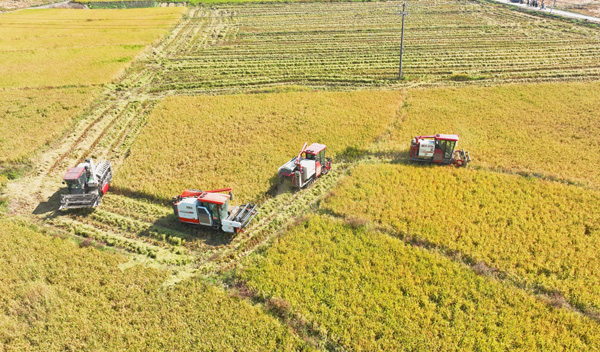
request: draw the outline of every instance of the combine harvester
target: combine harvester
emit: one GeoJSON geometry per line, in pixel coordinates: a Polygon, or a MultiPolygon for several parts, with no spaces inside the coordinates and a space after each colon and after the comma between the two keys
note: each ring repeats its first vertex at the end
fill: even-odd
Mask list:
{"type": "Polygon", "coordinates": [[[232,233],[237,233],[242,231],[258,213],[256,209],[257,206],[250,203],[229,209],[228,201],[233,199],[233,195],[230,188],[209,191],[187,190],[180,195],[172,199],[172,204],[174,213],[182,223],[187,223],[210,227],[216,230],[220,229],[225,232],[232,233]],[[224,194],[220,192],[229,192],[229,194],[224,194]]]}
{"type": "Polygon", "coordinates": [[[69,193],[61,195],[61,204],[59,210],[73,209],[78,208],[95,208],[100,204],[102,196],[106,193],[109,187],[112,176],[111,161],[103,161],[95,165],[92,159],[85,159],[85,161],[70,169],[63,178],[63,183],[67,185],[69,193]]]}
{"type": "Polygon", "coordinates": [[[299,154],[278,169],[279,178],[280,180],[291,179],[291,184],[299,189],[304,187],[310,184],[320,176],[328,173],[331,168],[331,159],[325,157],[325,153],[326,145],[314,143],[307,147],[307,143],[305,143],[302,148],[299,154]]]}
{"type": "Polygon", "coordinates": [[[464,150],[455,150],[455,147],[459,139],[459,135],[443,134],[435,134],[437,135],[421,136],[417,136],[411,141],[410,156],[411,161],[449,165],[462,166],[467,166],[471,160],[470,153],[464,150]]]}

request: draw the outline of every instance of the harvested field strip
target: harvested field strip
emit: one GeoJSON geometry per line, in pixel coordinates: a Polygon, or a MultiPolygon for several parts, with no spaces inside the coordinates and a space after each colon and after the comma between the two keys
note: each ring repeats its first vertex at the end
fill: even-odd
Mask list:
{"type": "MultiPolygon", "coordinates": [[[[317,87],[336,87],[340,88],[372,86],[398,86],[395,76],[397,70],[400,30],[396,2],[344,3],[301,3],[283,4],[219,5],[190,12],[179,42],[188,44],[169,47],[167,59],[160,59],[165,70],[153,80],[153,91],[172,90],[207,92],[237,91],[276,84],[301,84],[317,87]]],[[[484,81],[503,81],[600,78],[599,46],[600,34],[592,29],[559,21],[534,17],[481,3],[439,3],[424,1],[411,8],[412,15],[407,22],[405,61],[405,71],[410,80],[420,82],[447,82],[454,74],[465,74],[484,81]]]]}
{"type": "Polygon", "coordinates": [[[331,218],[310,216],[274,242],[272,247],[246,261],[241,276],[258,295],[277,301],[302,315],[306,320],[321,325],[330,339],[351,350],[387,351],[407,348],[417,350],[466,350],[500,348],[531,350],[539,348],[551,350],[564,349],[588,350],[598,345],[599,327],[594,321],[569,311],[547,305],[521,291],[477,275],[468,268],[433,253],[409,246],[368,226],[355,222],[351,225],[331,218]]]}

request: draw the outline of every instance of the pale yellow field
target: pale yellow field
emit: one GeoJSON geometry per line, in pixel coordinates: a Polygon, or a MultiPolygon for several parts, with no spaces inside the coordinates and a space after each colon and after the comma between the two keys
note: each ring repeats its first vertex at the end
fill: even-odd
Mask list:
{"type": "Polygon", "coordinates": [[[126,10],[89,10],[55,9],[19,11],[0,15],[0,87],[31,87],[100,84],[108,82],[148,44],[163,36],[166,32],[182,14],[185,8],[149,8],[126,10]]]}
{"type": "Polygon", "coordinates": [[[21,161],[60,134],[82,111],[101,90],[98,86],[112,81],[147,45],[161,38],[183,13],[183,8],[152,9],[120,10],[79,10],[61,9],[25,10],[0,15],[0,89],[3,97],[0,103],[0,162],[21,161]]]}
{"type": "Polygon", "coordinates": [[[114,185],[168,200],[188,188],[208,190],[218,188],[233,187],[238,199],[249,200],[259,196],[268,190],[271,185],[270,180],[276,178],[278,168],[298,153],[304,142],[319,142],[327,144],[328,156],[334,156],[350,147],[365,148],[378,136],[395,117],[400,105],[401,92],[342,92],[338,93],[312,92],[221,96],[171,97],[164,100],[153,113],[147,125],[131,148],[130,156],[120,168],[114,179],[114,185]]]}
{"type": "Polygon", "coordinates": [[[99,90],[96,86],[75,88],[30,89],[26,90],[15,89],[0,91],[3,98],[0,102],[0,162],[16,161],[42,145],[49,142],[59,135],[70,123],[92,100],[99,90]]]}
{"type": "Polygon", "coordinates": [[[495,169],[503,171],[535,174],[544,177],[582,184],[596,188],[600,187],[600,169],[597,165],[600,158],[600,82],[586,83],[572,83],[511,85],[491,87],[474,87],[410,90],[406,102],[404,121],[392,134],[390,143],[378,147],[395,155],[400,159],[407,159],[411,139],[415,136],[439,133],[454,133],[460,135],[459,147],[469,150],[473,158],[472,166],[495,169]]]}

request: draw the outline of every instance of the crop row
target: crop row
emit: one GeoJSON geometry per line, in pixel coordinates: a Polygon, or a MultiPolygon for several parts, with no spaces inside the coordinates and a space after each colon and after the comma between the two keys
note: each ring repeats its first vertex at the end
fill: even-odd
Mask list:
{"type": "Polygon", "coordinates": [[[321,326],[329,338],[349,350],[365,351],[420,350],[453,351],[458,350],[571,350],[587,350],[599,345],[599,326],[595,321],[563,309],[558,309],[544,303],[520,290],[480,276],[468,268],[436,254],[406,245],[397,239],[354,221],[350,224],[324,217],[311,216],[292,228],[265,251],[257,254],[245,261],[241,276],[261,296],[284,301],[308,320],[321,326]]]}
{"type": "Polygon", "coordinates": [[[162,350],[167,346],[175,350],[188,350],[193,347],[202,350],[270,350],[297,351],[303,349],[303,343],[275,318],[267,314],[263,310],[237,298],[231,297],[228,293],[197,278],[192,278],[171,287],[164,287],[171,272],[130,264],[132,258],[87,247],[87,240],[77,246],[71,241],[50,236],[60,234],[49,228],[42,234],[28,223],[0,219],[0,288],[2,319],[0,346],[7,350],[115,350],[162,350]]]}
{"type": "MultiPolygon", "coordinates": [[[[245,6],[221,5],[191,11],[160,64],[164,69],[162,73],[154,77],[152,91],[173,90],[217,91],[282,84],[302,84],[310,86],[394,86],[398,60],[400,25],[397,2],[378,2],[374,3],[329,3],[253,4],[245,6]]],[[[467,74],[480,79],[507,81],[525,79],[586,78],[599,76],[597,33],[586,27],[529,16],[483,3],[439,3],[428,1],[415,6],[408,19],[405,40],[405,73],[411,81],[446,81],[454,74],[467,74]]]]}
{"type": "Polygon", "coordinates": [[[600,244],[600,216],[592,211],[600,201],[600,194],[576,187],[492,172],[447,168],[434,168],[409,165],[376,165],[356,168],[352,174],[327,202],[326,209],[343,216],[364,218],[384,225],[389,225],[403,237],[416,237],[469,256],[540,287],[547,292],[557,291],[565,295],[570,302],[583,310],[600,311],[600,302],[598,294],[600,261],[596,251],[600,244]]]}

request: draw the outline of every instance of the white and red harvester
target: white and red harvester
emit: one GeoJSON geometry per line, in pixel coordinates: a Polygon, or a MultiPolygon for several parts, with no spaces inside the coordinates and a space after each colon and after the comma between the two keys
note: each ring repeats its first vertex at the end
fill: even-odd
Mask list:
{"type": "Polygon", "coordinates": [[[314,143],[307,147],[307,143],[305,143],[302,148],[299,154],[278,169],[279,179],[284,179],[289,178],[294,187],[301,188],[308,185],[320,176],[328,173],[331,168],[331,159],[325,157],[326,145],[317,143],[314,143]]]}
{"type": "Polygon", "coordinates": [[[229,208],[229,199],[233,200],[233,195],[230,188],[209,191],[191,190],[186,190],[180,195],[172,199],[172,204],[174,213],[182,223],[187,223],[210,227],[231,233],[237,233],[243,230],[248,224],[257,214],[256,205],[248,203],[244,205],[229,208]],[[228,192],[228,194],[221,193],[228,192]]]}
{"type": "Polygon", "coordinates": [[[471,160],[469,152],[464,150],[455,150],[455,147],[459,139],[459,135],[449,134],[434,134],[436,135],[418,136],[411,141],[410,156],[411,161],[442,164],[448,165],[450,164],[458,166],[466,166],[471,160]]]}
{"type": "Polygon", "coordinates": [[[102,161],[96,165],[92,159],[85,159],[85,161],[70,169],[63,178],[63,181],[67,186],[69,193],[61,195],[61,204],[59,210],[81,208],[93,208],[99,205],[102,197],[108,190],[112,176],[111,161],[102,161]]]}

